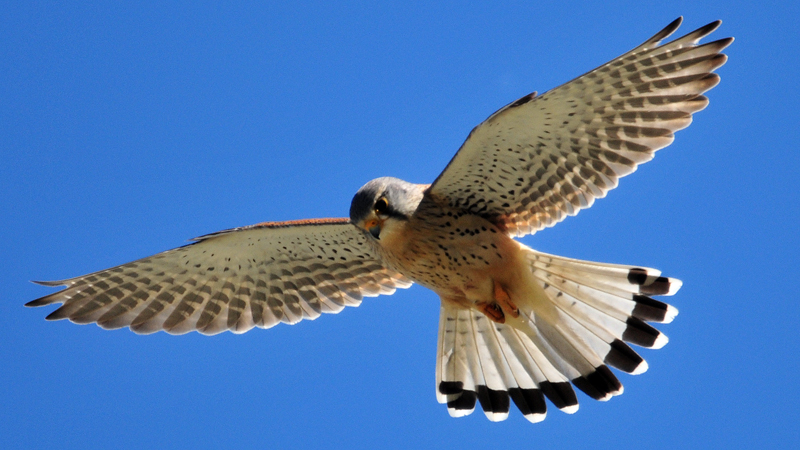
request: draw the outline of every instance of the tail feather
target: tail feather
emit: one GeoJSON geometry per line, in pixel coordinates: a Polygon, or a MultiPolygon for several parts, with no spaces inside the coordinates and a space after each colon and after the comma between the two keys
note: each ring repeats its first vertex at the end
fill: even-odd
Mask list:
{"type": "Polygon", "coordinates": [[[536,379],[539,387],[544,395],[559,409],[569,414],[575,413],[578,409],[578,403],[574,392],[570,384],[570,379],[553,364],[552,360],[547,357],[544,352],[547,346],[543,343],[537,344],[532,340],[531,335],[524,333],[520,330],[511,327],[503,324],[500,328],[505,333],[515,335],[531,357],[535,364],[541,371],[544,381],[540,381],[536,379]]]}
{"type": "Polygon", "coordinates": [[[546,414],[545,396],[557,407],[569,413],[577,411],[577,399],[569,384],[570,379],[563,374],[564,369],[580,375],[569,367],[555,367],[551,360],[561,361],[556,357],[556,351],[537,334],[532,337],[510,326],[492,322],[480,312],[465,308],[443,299],[440,321],[439,352],[437,363],[437,398],[440,403],[446,403],[451,417],[461,417],[472,413],[479,402],[485,414],[492,421],[505,420],[509,414],[511,400],[530,422],[542,421],[546,414]]]}
{"type": "Polygon", "coordinates": [[[647,295],[674,295],[683,284],[680,280],[660,276],[660,270],[631,266],[609,265],[604,269],[601,264],[563,258],[530,250],[526,253],[534,274],[544,285],[553,286],[558,290],[578,298],[583,298],[586,303],[596,308],[622,320],[632,316],[648,321],[670,323],[678,313],[677,308],[653,299],[647,295]]]}
{"type": "Polygon", "coordinates": [[[506,419],[509,413],[510,401],[508,386],[517,386],[516,380],[512,373],[491,321],[486,316],[478,315],[472,319],[477,333],[475,335],[479,352],[478,360],[484,373],[485,387],[478,387],[478,399],[487,418],[492,421],[501,421],[506,419]]]}
{"type": "Polygon", "coordinates": [[[580,280],[581,284],[610,293],[622,292],[644,295],[661,295],[670,296],[675,294],[683,284],[679,280],[661,276],[661,272],[655,269],[611,264],[604,264],[561,257],[535,251],[527,252],[528,261],[536,268],[550,273],[559,274],[564,278],[574,280],[577,276],[580,280]]]}
{"type": "Polygon", "coordinates": [[[602,370],[605,366],[601,356],[594,351],[589,343],[590,333],[581,334],[576,328],[575,324],[568,315],[561,313],[557,324],[551,325],[545,320],[539,320],[536,324],[538,329],[555,350],[555,356],[564,367],[572,367],[575,372],[569,372],[569,377],[573,384],[586,394],[597,400],[608,400],[611,396],[622,394],[622,385],[610,371],[602,370]]]}
{"type": "Polygon", "coordinates": [[[440,316],[439,339],[441,344],[438,348],[437,367],[437,400],[441,403],[447,403],[450,416],[459,417],[471,414],[474,409],[477,399],[477,385],[482,384],[483,374],[472,355],[478,355],[471,329],[472,323],[471,310],[451,308],[445,314],[443,301],[442,312],[440,316]]]}
{"type": "Polygon", "coordinates": [[[607,355],[606,362],[616,368],[628,373],[640,374],[647,370],[647,363],[627,345],[622,342],[627,326],[624,322],[618,320],[584,304],[576,298],[559,291],[550,297],[559,309],[563,312],[565,320],[587,343],[595,355],[607,355]]]}
{"type": "Polygon", "coordinates": [[[545,254],[521,246],[530,265],[531,281],[543,295],[547,311],[537,310],[536,302],[518,298],[512,299],[519,308],[520,318],[506,317],[506,323],[494,323],[480,311],[442,297],[437,365],[437,397],[440,403],[447,403],[451,416],[469,415],[479,402],[489,420],[505,420],[512,401],[530,422],[539,422],[546,416],[545,397],[555,406],[569,414],[578,410],[578,402],[571,384],[596,400],[606,400],[623,392],[623,386],[609,367],[631,374],[644,373],[648,368],[647,362],[627,344],[658,349],[669,341],[665,336],[646,322],[670,322],[678,312],[674,307],[653,299],[647,295],[672,295],[681,287],[680,280],[664,277],[656,269],[582,261],[545,254]]]}
{"type": "Polygon", "coordinates": [[[543,392],[539,389],[539,385],[547,380],[543,372],[531,354],[525,347],[520,338],[512,328],[505,326],[498,326],[496,330],[499,342],[504,351],[504,355],[514,376],[515,387],[509,388],[509,394],[518,408],[529,421],[535,423],[544,419],[546,415],[546,406],[543,392]]]}
{"type": "MultiPolygon", "coordinates": [[[[646,361],[622,341],[626,340],[639,345],[652,347],[661,335],[657,330],[644,324],[647,328],[640,331],[641,321],[636,321],[629,327],[643,333],[647,336],[643,337],[633,331],[628,332],[629,324],[611,315],[606,314],[573,296],[549,285],[545,290],[549,297],[563,313],[571,319],[572,326],[582,331],[582,334],[597,355],[606,355],[605,362],[614,367],[627,373],[638,374],[645,372],[648,368],[646,361]],[[652,331],[656,333],[655,337],[651,339],[652,331]]],[[[666,342],[666,337],[662,337],[662,341],[666,342]]]]}

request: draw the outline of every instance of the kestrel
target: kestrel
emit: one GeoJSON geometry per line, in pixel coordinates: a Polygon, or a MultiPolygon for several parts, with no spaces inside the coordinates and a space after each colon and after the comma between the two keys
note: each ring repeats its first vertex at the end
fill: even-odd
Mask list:
{"type": "Polygon", "coordinates": [[[269,328],[280,322],[291,324],[360,304],[362,298],[390,294],[415,282],[436,292],[441,300],[436,367],[437,398],[455,416],[469,415],[478,403],[492,422],[506,419],[512,401],[531,423],[545,418],[546,400],[569,414],[579,409],[573,385],[597,401],[621,394],[624,389],[609,366],[632,375],[644,372],[649,366],[628,344],[660,349],[669,339],[646,322],[669,323],[678,310],[650,296],[675,294],[682,283],[649,268],[582,261],[538,252],[513,239],[549,227],[587,207],[617,185],[617,181],[673,141],[673,133],[690,125],[693,114],[709,104],[703,93],[718,84],[720,77],[712,72],[727,61],[721,51],[734,41],[732,37],[700,45],[699,41],[720,26],[719,20],[661,46],[661,42],[680,26],[681,17],[635,49],[543,95],[529,94],[503,107],[473,129],[450,163],[430,186],[385,177],[369,181],[353,197],[349,218],[264,223],[207,234],[185,246],[84,276],[39,284],[67,288],[27,303],[31,306],[64,303],[46,318],[96,324],[107,329],[126,327],[137,333],[244,332],[254,327],[269,328]]]}

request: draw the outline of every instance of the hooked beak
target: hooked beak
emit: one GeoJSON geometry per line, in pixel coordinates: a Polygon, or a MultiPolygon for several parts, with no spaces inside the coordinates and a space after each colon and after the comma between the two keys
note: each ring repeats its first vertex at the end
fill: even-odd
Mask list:
{"type": "Polygon", "coordinates": [[[380,225],[376,225],[368,229],[370,233],[374,238],[379,240],[381,238],[379,237],[381,230],[380,225]]]}
{"type": "Polygon", "coordinates": [[[380,234],[382,226],[382,221],[373,218],[365,223],[365,227],[374,238],[378,240],[380,239],[380,234]]]}

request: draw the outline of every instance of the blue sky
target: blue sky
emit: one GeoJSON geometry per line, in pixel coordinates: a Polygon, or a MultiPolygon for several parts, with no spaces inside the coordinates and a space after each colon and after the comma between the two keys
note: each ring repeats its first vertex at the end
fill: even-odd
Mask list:
{"type": "Polygon", "coordinates": [[[416,447],[485,448],[789,448],[800,444],[797,329],[800,322],[796,293],[800,207],[797,191],[799,125],[797,75],[800,71],[798,2],[680,1],[653,3],[611,1],[598,4],[551,2],[456,3],[286,2],[292,6],[252,4],[27,2],[4,3],[0,31],[0,249],[0,445],[4,448],[400,448],[416,447]],[[26,309],[22,304],[52,291],[27,280],[75,277],[184,244],[189,237],[261,221],[346,216],[352,195],[366,181],[386,174],[421,183],[433,181],[475,125],[500,106],[532,91],[544,92],[634,47],[680,15],[686,16],[679,35],[719,18],[725,23],[711,38],[736,37],[709,106],[674,143],[589,210],[523,241],[538,250],[584,259],[652,266],[684,281],[684,288],[670,301],[682,311],[674,323],[660,327],[672,340],[663,350],[642,352],[651,368],[644,376],[620,375],[626,394],[601,404],[579,393],[580,412],[570,416],[551,408],[546,421],[532,426],[515,410],[505,423],[489,423],[481,412],[453,420],[433,395],[438,307],[436,295],[420,287],[365,301],[361,307],[309,322],[235,335],[143,335],[43,320],[52,308],[26,309]]]}

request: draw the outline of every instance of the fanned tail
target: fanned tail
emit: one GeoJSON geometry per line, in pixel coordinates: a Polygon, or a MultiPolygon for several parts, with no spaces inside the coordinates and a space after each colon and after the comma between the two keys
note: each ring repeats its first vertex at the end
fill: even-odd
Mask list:
{"type": "Polygon", "coordinates": [[[668,342],[668,338],[646,322],[669,323],[678,314],[678,309],[650,297],[654,295],[673,295],[681,286],[680,280],[664,277],[656,269],[581,261],[542,253],[521,245],[531,276],[529,280],[533,286],[529,293],[536,301],[512,297],[519,309],[519,318],[506,316],[505,323],[494,322],[477,309],[466,308],[461,303],[442,298],[437,357],[437,400],[447,404],[451,416],[469,415],[479,402],[489,420],[498,421],[508,418],[511,400],[530,422],[542,421],[546,414],[545,397],[563,412],[572,413],[578,410],[578,401],[570,383],[592,398],[603,401],[623,392],[623,387],[609,367],[631,374],[645,373],[649,365],[628,344],[649,348],[660,348],[668,342]]]}

